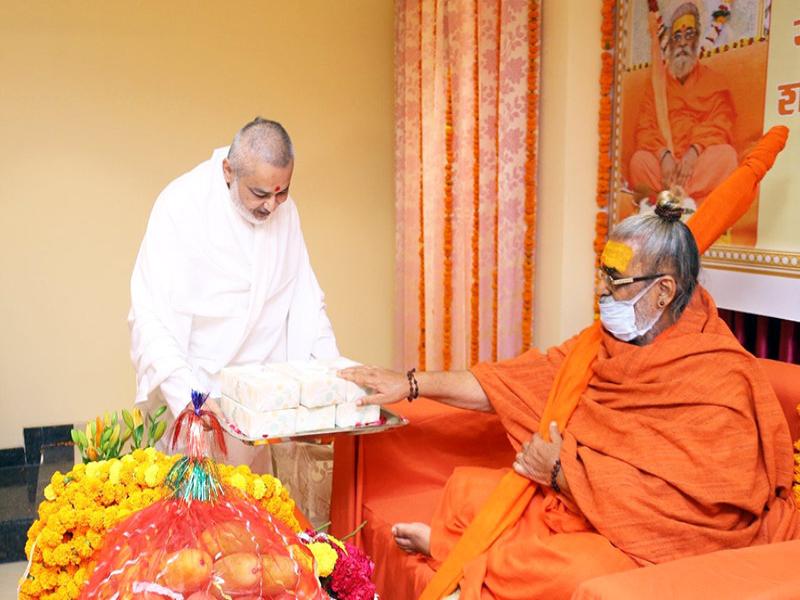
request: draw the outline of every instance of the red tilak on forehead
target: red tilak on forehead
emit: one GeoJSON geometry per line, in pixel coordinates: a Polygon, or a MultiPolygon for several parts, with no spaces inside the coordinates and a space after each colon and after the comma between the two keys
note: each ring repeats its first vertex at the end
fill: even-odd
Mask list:
{"type": "Polygon", "coordinates": [[[280,186],[276,186],[274,190],[275,192],[279,192],[280,190],[280,186]]]}

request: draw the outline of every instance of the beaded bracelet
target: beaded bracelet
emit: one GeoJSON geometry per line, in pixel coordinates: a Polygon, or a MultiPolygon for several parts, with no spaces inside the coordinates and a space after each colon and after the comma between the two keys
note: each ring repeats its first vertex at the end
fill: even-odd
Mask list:
{"type": "Polygon", "coordinates": [[[561,469],[561,464],[560,459],[557,459],[554,464],[551,472],[551,476],[550,480],[551,484],[551,488],[557,493],[561,492],[560,486],[558,484],[557,480],[558,474],[561,469]]]}
{"type": "Polygon", "coordinates": [[[415,376],[416,369],[414,367],[406,373],[409,383],[409,394],[406,399],[410,402],[415,399],[419,397],[419,386],[415,376]]]}

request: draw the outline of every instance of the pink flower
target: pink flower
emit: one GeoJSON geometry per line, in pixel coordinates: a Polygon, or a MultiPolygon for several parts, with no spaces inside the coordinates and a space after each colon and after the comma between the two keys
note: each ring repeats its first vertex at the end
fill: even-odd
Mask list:
{"type": "Polygon", "coordinates": [[[338,600],[373,600],[377,589],[371,580],[374,569],[374,563],[358,548],[346,542],[346,552],[336,547],[339,557],[333,572],[330,577],[330,590],[338,600]]]}
{"type": "Polygon", "coordinates": [[[299,536],[305,543],[318,542],[328,543],[337,553],[338,557],[333,571],[330,576],[321,578],[322,587],[333,598],[337,600],[373,600],[376,593],[376,588],[371,579],[374,571],[374,563],[364,552],[352,544],[345,542],[343,550],[337,543],[331,542],[326,533],[308,530],[299,536]]]}

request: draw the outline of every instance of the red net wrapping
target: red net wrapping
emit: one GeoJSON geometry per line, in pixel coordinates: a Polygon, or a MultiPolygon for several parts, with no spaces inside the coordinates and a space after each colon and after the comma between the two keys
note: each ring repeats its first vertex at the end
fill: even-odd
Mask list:
{"type": "Polygon", "coordinates": [[[164,483],[173,490],[173,495],[132,515],[108,532],[101,548],[96,555],[97,567],[79,597],[83,600],[323,600],[327,597],[320,588],[312,553],[288,527],[234,491],[222,488],[214,462],[208,458],[209,435],[224,453],[225,446],[221,428],[214,414],[202,408],[208,396],[192,390],[192,404],[177,417],[172,436],[173,448],[184,435],[188,452],[173,465],[164,483]]]}
{"type": "Polygon", "coordinates": [[[289,528],[258,507],[229,491],[214,503],[196,502],[189,503],[176,499],[162,500],[134,514],[109,532],[97,557],[97,568],[80,596],[87,600],[251,600],[324,599],[315,571],[311,553],[289,528]]]}

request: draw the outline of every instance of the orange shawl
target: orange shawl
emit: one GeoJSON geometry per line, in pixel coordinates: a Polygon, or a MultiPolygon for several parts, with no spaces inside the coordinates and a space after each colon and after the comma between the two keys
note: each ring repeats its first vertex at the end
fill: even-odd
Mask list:
{"type": "MultiPolygon", "coordinates": [[[[434,576],[421,596],[421,600],[441,599],[455,588],[462,576],[464,565],[486,551],[503,532],[519,518],[535,492],[538,485],[511,472],[503,479],[434,576]]],[[[754,197],[759,182],[785,145],[789,130],[784,127],[773,127],[759,142],[733,174],[710,195],[689,224],[702,253],[747,210],[754,197]]],[[[601,351],[602,329],[596,322],[565,346],[566,358],[561,363],[538,423],[539,432],[546,438],[549,421],[556,420],[562,432],[594,373],[593,364],[601,351]]],[[[577,463],[579,459],[577,437],[566,435],[576,455],[566,459],[565,472],[572,487],[572,477],[576,476],[576,498],[580,507],[594,524],[596,518],[611,517],[618,527],[628,507],[620,505],[613,508],[583,505],[596,496],[580,497],[587,490],[597,492],[589,477],[580,478],[577,463]]],[[[508,393],[512,384],[503,381],[504,394],[489,395],[512,438],[521,441],[528,440],[537,427],[536,416],[530,416],[531,406],[512,405],[502,412],[496,400],[508,393]]],[[[783,474],[775,465],[784,463],[782,456],[776,456],[775,440],[782,438],[776,429],[766,438],[761,464],[750,463],[750,470],[765,473],[766,481],[784,485],[783,474]]],[[[762,532],[760,522],[756,531],[750,527],[739,533],[737,540],[746,544],[793,535],[792,524],[780,530],[782,511],[775,511],[777,518],[765,519],[770,526],[762,532]]],[[[631,544],[628,551],[644,560],[662,560],[686,552],[687,548],[679,547],[656,553],[645,544],[631,544]]],[[[670,438],[666,445],[674,444],[669,450],[671,454],[683,447],[680,438],[670,438]]],[[[671,515],[668,508],[662,515],[664,524],[689,514],[671,515]]],[[[719,543],[720,533],[705,538],[704,548],[719,543]]],[[[669,339],[678,324],[656,339],[651,346],[660,345],[662,338],[669,339]]],[[[743,497],[751,499],[745,508],[755,510],[751,502],[761,500],[760,492],[743,497]]],[[[700,291],[692,302],[696,305],[698,296],[704,298],[707,313],[713,302],[700,291]]],[[[751,421],[761,419],[757,408],[755,413],[748,413],[751,421]]],[[[765,503],[774,499],[774,490],[763,497],[765,503]]],[[[644,525],[635,529],[639,535],[650,530],[644,525]]],[[[764,378],[757,384],[763,389],[770,390],[764,378]]],[[[715,326],[713,335],[723,338],[715,326]]],[[[666,534],[670,538],[676,532],[671,529],[666,534]]],[[[480,369],[475,370],[476,375],[480,380],[480,369]]],[[[607,523],[597,528],[605,531],[607,523]]],[[[651,473],[654,481],[659,472],[651,473]]],[[[746,385],[752,386],[755,382],[751,379],[746,385]]],[[[787,431],[782,441],[789,440],[787,431]]],[[[718,506],[710,506],[712,514],[718,506]]],[[[609,422],[599,429],[608,429],[609,422]]],[[[791,462],[791,446],[789,442],[789,457],[791,462]]],[[[731,524],[731,519],[726,517],[724,521],[731,524]]],[[[638,447],[639,452],[649,444],[638,447]]],[[[772,404],[778,406],[773,396],[772,404]]]]}
{"type": "MultiPolygon", "coordinates": [[[[790,490],[793,473],[792,445],[783,411],[754,357],[745,351],[720,318],[709,294],[700,287],[679,320],[647,347],[624,343],[604,332],[589,382],[565,429],[561,458],[564,471],[579,509],[597,531],[641,564],[656,563],[700,553],[793,537],[797,523],[793,499],[776,499],[776,489],[790,490]]],[[[559,350],[551,350],[546,361],[524,356],[503,363],[478,365],[473,371],[486,392],[514,444],[527,441],[538,427],[543,405],[536,380],[544,380],[558,360],[559,350]]],[[[565,349],[577,344],[570,340],[565,349]]]]}

